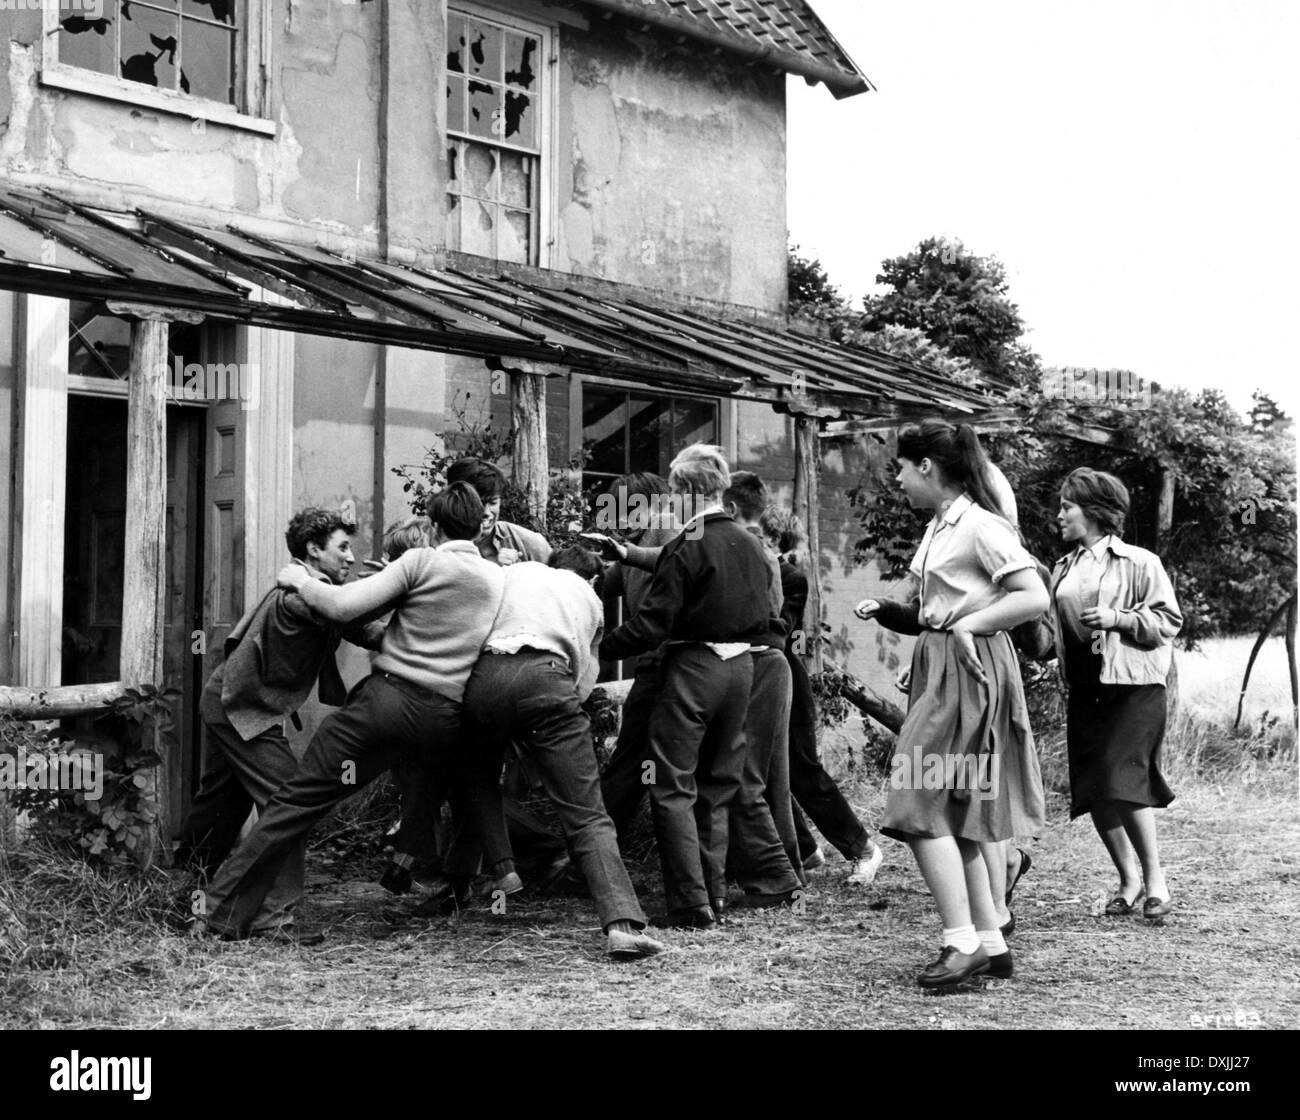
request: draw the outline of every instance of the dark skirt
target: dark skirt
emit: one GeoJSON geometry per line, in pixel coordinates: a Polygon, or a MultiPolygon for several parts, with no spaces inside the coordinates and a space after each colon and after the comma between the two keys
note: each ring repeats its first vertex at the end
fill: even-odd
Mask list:
{"type": "Polygon", "coordinates": [[[1067,709],[1067,744],[1071,793],[1071,819],[1086,814],[1100,802],[1119,801],[1163,809],[1175,799],[1160,772],[1159,762],[1166,721],[1166,690],[1164,685],[1114,685],[1100,683],[1102,659],[1089,645],[1066,638],[1065,674],[1069,690],[1067,709]]]}
{"type": "Polygon", "coordinates": [[[1044,793],[1017,660],[1007,633],[975,637],[975,644],[988,684],[980,685],[957,661],[955,641],[947,631],[923,631],[913,651],[909,706],[892,760],[887,803],[880,832],[899,840],[951,836],[983,843],[1039,834],[1044,822],[1044,793]]]}

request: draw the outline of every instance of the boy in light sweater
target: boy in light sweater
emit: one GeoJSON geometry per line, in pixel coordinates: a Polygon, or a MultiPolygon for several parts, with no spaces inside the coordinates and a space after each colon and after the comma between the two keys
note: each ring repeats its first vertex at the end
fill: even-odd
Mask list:
{"type": "Polygon", "coordinates": [[[206,915],[194,930],[235,938],[247,937],[253,919],[297,840],[344,798],[355,793],[399,761],[435,751],[446,783],[460,745],[461,703],[467,681],[496,616],[504,590],[503,570],[482,558],[473,542],[484,518],[482,504],[470,486],[457,483],[433,498],[429,510],[435,548],[415,548],[370,578],[341,588],[312,580],[302,567],[286,567],[278,576],[279,585],[297,591],[316,614],[337,624],[387,608],[394,609],[371,674],[349,696],[346,705],[320,725],[295,773],[274,795],[253,831],[220,870],[206,895],[206,915]]]}

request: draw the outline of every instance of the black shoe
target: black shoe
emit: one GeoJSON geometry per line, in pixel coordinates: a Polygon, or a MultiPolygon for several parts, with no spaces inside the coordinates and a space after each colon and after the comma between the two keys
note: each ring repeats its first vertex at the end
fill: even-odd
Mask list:
{"type": "Polygon", "coordinates": [[[1018,849],[1021,857],[1016,874],[1011,880],[1007,887],[1005,895],[1005,903],[1009,908],[1013,892],[1020,879],[1032,868],[1032,860],[1030,854],[1023,849],[1018,849]]]}
{"type": "Polygon", "coordinates": [[[1005,924],[1000,927],[1000,933],[1004,938],[1012,935],[1016,929],[1016,919],[1013,911],[1008,910],[1009,914],[1009,919],[1005,924]]]}
{"type": "Polygon", "coordinates": [[[660,928],[677,928],[708,929],[716,927],[718,922],[714,911],[708,905],[674,910],[654,919],[653,924],[660,928]]]}
{"type": "Polygon", "coordinates": [[[727,908],[727,901],[725,897],[715,897],[710,900],[711,908],[714,914],[715,920],[718,925],[723,925],[727,924],[727,918],[725,912],[727,908]]]}
{"type": "Polygon", "coordinates": [[[250,938],[282,945],[293,945],[303,947],[318,945],[325,940],[324,934],[318,930],[299,926],[296,922],[278,926],[250,931],[250,938]]]}
{"type": "Polygon", "coordinates": [[[389,861],[378,881],[379,885],[391,894],[400,895],[408,893],[412,890],[412,875],[409,868],[389,861]]]}
{"type": "Polygon", "coordinates": [[[790,906],[793,902],[797,889],[785,892],[773,893],[749,892],[738,898],[734,904],[735,908],[769,909],[790,906]]]}
{"type": "Polygon", "coordinates": [[[938,960],[927,966],[917,977],[918,984],[923,987],[932,988],[953,986],[973,976],[987,971],[990,966],[990,957],[981,945],[972,954],[965,954],[953,946],[944,946],[938,960]]]}
{"type": "Polygon", "coordinates": [[[1013,977],[1013,962],[1010,950],[1003,953],[988,956],[988,967],[984,974],[989,977],[1003,979],[1013,977]]]}

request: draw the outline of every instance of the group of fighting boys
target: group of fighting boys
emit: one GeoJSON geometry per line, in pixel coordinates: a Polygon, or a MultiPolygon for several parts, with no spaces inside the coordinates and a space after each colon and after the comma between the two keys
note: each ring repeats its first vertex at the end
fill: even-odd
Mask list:
{"type": "MultiPolygon", "coordinates": [[[[340,802],[391,768],[403,801],[392,861],[381,882],[392,891],[408,890],[413,870],[437,864],[443,877],[418,910],[443,914],[471,904],[474,877],[486,872],[498,897],[520,889],[515,850],[549,840],[501,787],[508,754],[534,772],[556,809],[572,861],[593,897],[611,957],[628,960],[660,953],[619,852],[643,796],[648,792],[667,905],[658,927],[708,928],[725,920],[730,880],[736,906],[789,906],[823,856],[794,800],[852,864],[851,882],[870,884],[882,855],[818,760],[811,689],[798,654],[806,579],[790,560],[798,522],[770,507],[765,485],[750,472],[731,472],[719,448],[696,443],[673,459],[667,486],[684,513],[620,526],[624,540],[588,533],[593,549],[571,545],[553,553],[543,536],[498,518],[505,479],[493,465],[470,458],[456,462],[423,517],[406,519],[386,534],[384,566],[352,582],[351,526],[335,513],[309,508],[293,518],[286,537],[292,561],[228,636],[224,663],[207,682],[199,706],[207,734],[200,787],[179,838],[178,858],[207,882],[194,907],[193,933],[309,944],[322,938],[297,922],[308,832],[340,802]],[[637,660],[616,747],[602,775],[584,706],[604,661],[637,660]],[[283,732],[315,684],[322,703],[335,705],[298,761],[283,732]],[[346,694],[334,657],[341,639],[373,651],[372,672],[346,694]],[[626,621],[605,634],[601,591],[620,600],[626,621]],[[254,805],[258,822],[241,841],[239,832],[254,805]]],[[[615,483],[620,501],[658,496],[666,487],[653,475],[631,475],[615,483]]]]}

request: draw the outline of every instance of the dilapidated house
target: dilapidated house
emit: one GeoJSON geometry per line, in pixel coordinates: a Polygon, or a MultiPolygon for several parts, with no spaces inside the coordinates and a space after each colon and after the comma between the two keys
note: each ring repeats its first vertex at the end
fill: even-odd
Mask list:
{"type": "MultiPolygon", "coordinates": [[[[196,694],[229,628],[268,585],[284,559],[283,528],[296,507],[351,506],[360,525],[356,552],[370,555],[383,526],[407,508],[393,465],[418,461],[465,392],[520,432],[514,471],[540,497],[551,469],[588,445],[592,477],[665,466],[682,443],[710,439],[763,476],[810,521],[822,581],[809,609],[838,627],[871,584],[870,570],[846,568],[851,519],[839,492],[859,475],[863,452],[854,440],[824,441],[826,423],[880,424],[924,412],[970,415],[985,403],[979,394],[887,356],[832,345],[786,322],[786,83],[793,74],[842,98],[869,91],[869,82],[804,0],[362,0],[54,0],[0,10],[9,43],[0,103],[0,425],[13,484],[0,492],[0,547],[9,575],[0,591],[0,677],[12,709],[56,714],[89,710],[124,683],[164,682],[181,690],[179,744],[160,782],[172,824],[183,810],[197,774],[196,694]]],[[[854,668],[870,675],[877,651],[866,649],[854,668]]]]}

